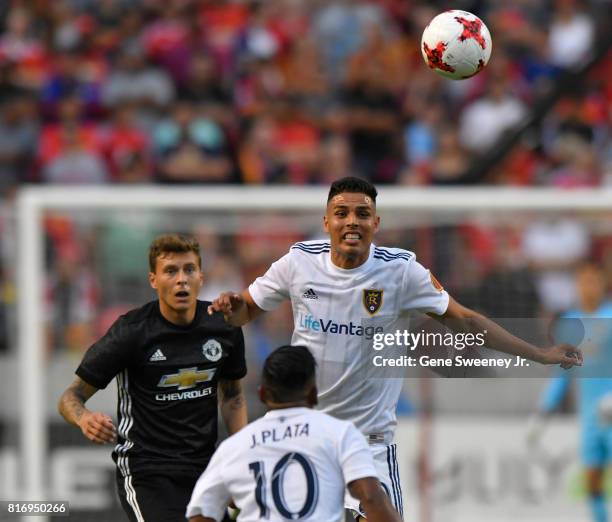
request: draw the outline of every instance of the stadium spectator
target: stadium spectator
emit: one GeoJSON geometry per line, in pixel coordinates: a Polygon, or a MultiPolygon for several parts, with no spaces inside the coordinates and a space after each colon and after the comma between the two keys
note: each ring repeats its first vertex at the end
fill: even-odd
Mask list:
{"type": "Polygon", "coordinates": [[[107,107],[112,108],[119,104],[129,102],[137,104],[139,118],[144,128],[156,122],[163,110],[167,108],[174,98],[175,94],[175,88],[170,76],[165,70],[151,66],[147,63],[145,54],[140,44],[135,42],[134,43],[124,44],[117,59],[116,66],[110,74],[102,89],[102,100],[107,107]]]}
{"type": "Polygon", "coordinates": [[[241,143],[238,155],[238,162],[244,183],[272,183],[285,178],[287,167],[276,152],[275,143],[276,126],[274,120],[269,117],[262,117],[255,120],[245,134],[245,140],[241,143]]]}
{"type": "Polygon", "coordinates": [[[185,82],[179,88],[178,95],[179,99],[192,102],[194,106],[204,111],[206,115],[212,118],[222,125],[226,132],[238,132],[231,90],[223,83],[212,59],[205,52],[192,55],[185,82]]]}
{"type": "Polygon", "coordinates": [[[211,316],[205,312],[209,303],[196,300],[203,282],[199,244],[191,238],[175,235],[163,235],[154,240],[149,251],[149,283],[159,298],[120,317],[102,338],[90,347],[76,371],[76,379],[61,396],[58,407],[66,421],[80,428],[86,438],[98,444],[118,442],[112,454],[117,466],[116,478],[121,503],[130,521],[180,522],[184,520],[185,509],[197,479],[208,463],[216,447],[218,402],[224,422],[231,435],[246,425],[247,413],[240,380],[246,373],[242,330],[225,325],[220,315],[211,316]],[[86,401],[115,378],[119,387],[118,429],[108,415],[85,408],[86,401]]]}
{"type": "Polygon", "coordinates": [[[27,8],[16,5],[8,12],[5,25],[5,32],[0,37],[0,60],[14,63],[16,79],[18,83],[25,87],[36,89],[40,88],[44,74],[48,65],[49,53],[35,27],[35,23],[31,13],[27,8]]]}
{"type": "Polygon", "coordinates": [[[194,35],[197,31],[197,19],[189,9],[187,3],[179,4],[175,2],[165,2],[158,4],[158,15],[147,25],[143,28],[141,40],[144,52],[150,60],[159,65],[171,75],[174,84],[179,86],[184,82],[188,72],[190,62],[193,56],[200,51],[201,43],[194,35]]]}
{"type": "Polygon", "coordinates": [[[346,0],[340,0],[333,2],[325,2],[315,14],[313,20],[313,33],[320,44],[326,71],[333,85],[337,85],[344,81],[347,63],[351,56],[361,48],[366,38],[366,26],[371,25],[378,25],[385,26],[386,19],[385,14],[381,7],[374,2],[346,0]]]}
{"type": "Polygon", "coordinates": [[[320,169],[322,174],[319,180],[322,183],[326,182],[330,184],[335,180],[345,177],[351,174],[352,170],[351,161],[351,150],[348,138],[345,135],[338,133],[328,135],[322,144],[320,169]]]}
{"type": "MultiPolygon", "coordinates": [[[[114,127],[113,109],[124,102],[135,103],[137,125],[151,137],[158,122],[173,112],[178,97],[202,105],[203,115],[222,125],[233,150],[249,149],[250,131],[275,113],[275,99],[286,98],[292,112],[304,112],[322,141],[330,134],[349,132],[353,170],[379,182],[432,183],[433,179],[423,173],[427,168],[419,154],[431,155],[432,143],[414,141],[426,137],[429,114],[440,111],[449,126],[461,121],[460,134],[467,156],[484,154],[539,96],[548,96],[567,59],[576,67],[587,63],[597,41],[596,30],[607,32],[600,2],[581,3],[574,0],[558,0],[550,11],[543,2],[523,2],[506,6],[489,0],[478,5],[477,14],[483,15],[495,34],[495,53],[485,72],[465,82],[443,81],[422,65],[419,46],[420,31],[436,12],[436,7],[421,1],[405,4],[397,1],[341,0],[313,4],[304,0],[280,0],[276,2],[141,2],[137,0],[62,0],[51,4],[15,2],[5,8],[0,41],[0,67],[11,78],[0,82],[0,90],[28,87],[41,99],[41,113],[46,123],[56,118],[61,98],[75,93],[82,101],[90,125],[114,127]],[[408,117],[412,142],[401,144],[399,114],[408,117]]],[[[607,119],[606,98],[610,82],[604,59],[600,61],[598,77],[585,75],[583,83],[589,85],[585,124],[595,135],[593,151],[559,165],[547,128],[528,137],[536,152],[537,165],[526,175],[491,169],[483,182],[564,185],[582,184],[584,169],[598,177],[606,160],[607,119]],[[538,148],[538,139],[542,139],[546,147],[538,148]]],[[[253,174],[253,161],[238,161],[237,181],[320,183],[329,177],[324,172],[303,174],[304,166],[298,165],[299,174],[253,174]]],[[[522,170],[521,163],[510,163],[514,170],[522,170]]],[[[532,160],[519,153],[519,160],[532,160]]],[[[134,169],[143,170],[142,160],[134,169]]]]}
{"type": "Polygon", "coordinates": [[[62,54],[74,50],[83,45],[87,36],[94,28],[95,20],[85,11],[78,12],[74,3],[70,0],[58,0],[50,3],[48,15],[52,31],[50,37],[50,43],[56,54],[62,54]]]}
{"type": "Polygon", "coordinates": [[[106,50],[115,49],[121,40],[119,33],[119,28],[126,17],[133,16],[133,13],[138,13],[137,9],[131,9],[126,11],[125,6],[130,4],[130,0],[100,0],[93,2],[89,2],[88,9],[95,21],[95,27],[93,33],[95,43],[95,47],[106,50]]]}
{"type": "Polygon", "coordinates": [[[583,225],[577,221],[570,218],[558,218],[552,217],[531,222],[525,231],[523,239],[522,252],[530,267],[536,275],[536,285],[540,300],[546,313],[553,314],[568,309],[576,299],[576,289],[573,273],[577,265],[586,259],[589,253],[590,239],[587,231],[583,225]]]}
{"type": "MultiPolygon", "coordinates": [[[[439,128],[443,120],[444,110],[442,103],[435,100],[423,100],[423,103],[419,103],[414,109],[417,113],[405,115],[411,120],[406,125],[403,131],[404,149],[404,158],[409,169],[413,169],[427,171],[432,160],[436,152],[438,144],[438,140],[437,136],[439,128]]],[[[404,105],[405,112],[409,112],[408,101],[404,105]]]]}
{"type": "Polygon", "coordinates": [[[158,181],[170,183],[219,182],[228,182],[233,181],[233,166],[227,138],[221,126],[214,120],[201,116],[191,103],[187,101],[179,101],[174,107],[172,118],[161,121],[154,131],[153,143],[156,167],[156,174],[158,181]]]}
{"type": "Polygon", "coordinates": [[[468,105],[460,116],[460,140],[462,145],[471,152],[475,154],[482,154],[496,143],[503,134],[519,123],[526,114],[526,108],[523,102],[512,92],[507,73],[507,67],[501,66],[492,70],[485,96],[468,105]]]}
{"type": "Polygon", "coordinates": [[[101,89],[106,69],[105,64],[100,61],[85,57],[75,50],[70,50],[56,56],[51,69],[42,86],[41,93],[41,108],[44,118],[55,121],[59,116],[59,105],[62,99],[70,95],[78,96],[84,106],[84,114],[87,118],[96,119],[101,119],[103,112],[101,101],[101,89]]]}
{"type": "Polygon", "coordinates": [[[198,15],[200,28],[204,36],[204,45],[213,58],[223,78],[232,78],[240,63],[239,48],[236,44],[241,33],[249,22],[249,13],[247,4],[236,2],[229,3],[222,0],[210,0],[201,4],[198,15]]]}
{"type": "Polygon", "coordinates": [[[462,183],[462,176],[469,166],[468,156],[459,143],[458,129],[454,126],[441,124],[436,130],[436,134],[429,134],[429,128],[412,126],[409,132],[412,152],[415,159],[414,166],[403,171],[401,182],[406,184],[431,185],[457,185],[462,183]]]}
{"type": "Polygon", "coordinates": [[[149,135],[137,126],[135,108],[132,104],[126,103],[116,107],[113,112],[112,123],[107,130],[104,142],[104,154],[110,170],[113,183],[144,183],[153,181],[153,165],[149,135]]]}
{"type": "Polygon", "coordinates": [[[226,506],[232,499],[241,512],[238,519],[282,521],[294,519],[344,521],[343,504],[345,489],[358,499],[370,522],[400,522],[401,518],[394,509],[376,477],[376,469],[366,442],[353,424],[312,410],[317,403],[317,391],[315,382],[316,364],[313,356],[305,346],[280,346],[266,360],[263,368],[259,397],[269,411],[265,415],[222,443],[213,457],[209,466],[197,482],[186,512],[189,522],[220,522],[226,506]],[[283,471],[292,463],[300,464],[304,472],[304,478],[289,480],[283,471]],[[245,474],[242,469],[248,464],[251,473],[245,474]],[[301,499],[305,499],[300,509],[296,509],[301,499]]]}
{"type": "Polygon", "coordinates": [[[594,22],[589,16],[578,9],[580,0],[556,0],[554,4],[553,17],[549,32],[548,44],[551,63],[562,68],[568,68],[580,65],[592,49],[594,37],[594,22]]]}
{"type": "Polygon", "coordinates": [[[31,95],[24,93],[16,94],[5,97],[0,96],[0,193],[5,195],[11,192],[21,183],[26,181],[31,174],[32,164],[32,159],[35,155],[35,145],[38,139],[39,125],[36,113],[35,103],[31,95]]]}
{"type": "Polygon", "coordinates": [[[270,102],[270,110],[274,117],[273,149],[281,164],[285,166],[283,173],[285,177],[275,181],[294,184],[309,184],[318,181],[318,170],[320,166],[321,138],[320,131],[316,124],[306,111],[294,103],[287,97],[282,97],[270,102]]]}
{"type": "Polygon", "coordinates": [[[384,72],[378,63],[370,63],[368,67],[364,67],[357,73],[348,79],[342,90],[341,98],[346,114],[346,119],[352,150],[354,170],[361,175],[375,182],[394,183],[400,166],[399,144],[397,139],[400,123],[397,112],[397,100],[383,76],[384,72]]]}
{"type": "Polygon", "coordinates": [[[333,116],[334,106],[337,102],[328,78],[325,73],[319,44],[310,34],[303,39],[293,42],[286,57],[282,60],[281,67],[285,92],[290,99],[308,113],[312,119],[325,128],[326,120],[333,116]]]}
{"type": "Polygon", "coordinates": [[[103,135],[97,123],[83,123],[83,106],[81,100],[78,96],[71,94],[62,99],[59,105],[59,122],[46,124],[43,128],[39,137],[37,165],[40,179],[49,183],[90,183],[97,184],[107,182],[109,178],[108,170],[103,160],[103,135]]]}
{"type": "Polygon", "coordinates": [[[540,304],[535,282],[535,275],[529,267],[521,251],[520,232],[514,229],[508,228],[496,232],[495,237],[494,258],[494,264],[483,278],[478,288],[476,301],[479,307],[488,315],[495,318],[510,318],[529,319],[539,317],[539,308],[540,304]]]}

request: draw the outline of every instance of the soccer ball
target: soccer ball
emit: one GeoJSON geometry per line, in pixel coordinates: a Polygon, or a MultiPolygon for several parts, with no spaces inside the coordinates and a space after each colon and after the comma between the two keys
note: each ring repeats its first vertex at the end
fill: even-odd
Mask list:
{"type": "Polygon", "coordinates": [[[472,77],[485,67],[489,60],[492,48],[492,40],[488,29],[478,17],[471,13],[460,10],[449,10],[434,17],[424,30],[421,41],[421,47],[422,55],[427,65],[437,73],[448,78],[458,80],[472,77]]]}

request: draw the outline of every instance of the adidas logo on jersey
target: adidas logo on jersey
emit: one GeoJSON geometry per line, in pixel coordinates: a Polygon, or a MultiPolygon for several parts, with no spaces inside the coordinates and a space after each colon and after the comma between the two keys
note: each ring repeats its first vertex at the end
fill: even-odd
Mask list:
{"type": "Polygon", "coordinates": [[[318,296],[312,288],[307,288],[305,292],[302,295],[303,298],[310,299],[318,299],[318,296]]]}
{"type": "Polygon", "coordinates": [[[154,362],[161,361],[165,361],[166,357],[161,350],[162,349],[157,349],[154,354],[150,357],[149,361],[154,362]]]}

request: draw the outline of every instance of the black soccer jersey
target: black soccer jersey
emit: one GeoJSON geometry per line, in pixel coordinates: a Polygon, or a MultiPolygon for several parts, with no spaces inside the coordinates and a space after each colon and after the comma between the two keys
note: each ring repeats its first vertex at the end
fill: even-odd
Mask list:
{"type": "Polygon", "coordinates": [[[179,326],[169,322],[161,314],[158,301],[153,301],[120,317],[103,337],[87,351],[76,373],[83,380],[99,389],[105,388],[113,378],[117,377],[118,397],[118,442],[112,456],[124,476],[137,469],[192,468],[204,469],[215,449],[217,438],[217,384],[219,379],[240,379],[246,375],[242,329],[228,325],[221,314],[208,315],[207,308],[210,303],[198,301],[195,319],[189,326],[179,326]]]}

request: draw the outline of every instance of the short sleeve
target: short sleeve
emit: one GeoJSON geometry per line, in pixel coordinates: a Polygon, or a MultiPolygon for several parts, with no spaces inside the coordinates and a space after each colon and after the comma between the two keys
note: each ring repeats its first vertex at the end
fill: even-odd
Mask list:
{"type": "Polygon", "coordinates": [[[231,500],[231,496],[223,480],[222,473],[223,457],[222,457],[224,445],[222,444],[216,451],[207,467],[196,483],[186,510],[186,518],[197,516],[209,517],[218,521],[222,520],[227,506],[231,500]]]}
{"type": "Polygon", "coordinates": [[[236,380],[244,377],[247,373],[247,369],[245,357],[245,349],[243,332],[241,328],[233,328],[232,335],[231,349],[227,358],[224,362],[219,377],[225,379],[236,380]]]}
{"type": "Polygon", "coordinates": [[[272,310],[278,307],[280,303],[290,297],[291,252],[290,252],[272,264],[265,274],[257,279],[249,286],[248,290],[256,305],[263,310],[268,311],[272,310]]]}
{"type": "Polygon", "coordinates": [[[358,431],[353,424],[349,423],[348,428],[345,432],[340,442],[339,451],[339,459],[344,476],[344,480],[347,485],[351,482],[358,479],[378,476],[373,459],[372,453],[367,444],[364,435],[358,431]]]}
{"type": "Polygon", "coordinates": [[[134,349],[133,343],[130,342],[130,337],[128,328],[124,317],[120,317],[111,327],[104,336],[88,349],[75,373],[87,383],[99,389],[104,389],[113,378],[124,369],[129,366],[134,349]]]}
{"type": "Polygon", "coordinates": [[[402,306],[402,310],[414,310],[426,313],[433,313],[437,315],[442,315],[446,312],[449,301],[449,295],[431,272],[425,268],[414,259],[408,266],[404,275],[404,283],[403,293],[401,298],[402,306]]]}

